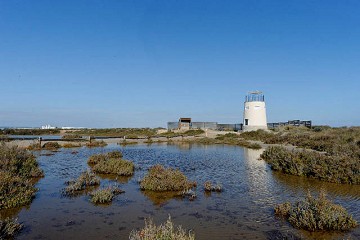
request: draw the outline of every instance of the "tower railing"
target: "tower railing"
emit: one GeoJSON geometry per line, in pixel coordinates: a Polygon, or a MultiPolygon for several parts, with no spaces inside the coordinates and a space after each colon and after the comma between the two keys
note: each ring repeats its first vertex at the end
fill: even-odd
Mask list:
{"type": "Polygon", "coordinates": [[[264,95],[262,94],[249,94],[245,96],[245,102],[251,102],[258,101],[262,102],[266,101],[264,99],[264,95]]]}

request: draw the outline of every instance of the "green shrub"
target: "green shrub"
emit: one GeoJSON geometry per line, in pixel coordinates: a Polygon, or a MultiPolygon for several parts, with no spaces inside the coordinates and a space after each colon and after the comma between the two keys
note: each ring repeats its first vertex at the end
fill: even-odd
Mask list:
{"type": "Polygon", "coordinates": [[[193,240],[195,239],[195,235],[189,231],[189,232],[185,231],[181,226],[175,227],[169,215],[168,220],[163,224],[157,226],[153,223],[152,219],[145,220],[145,227],[142,229],[138,231],[134,230],[130,233],[129,238],[131,240],[193,240]]]}
{"type": "Polygon", "coordinates": [[[123,155],[120,151],[115,151],[104,154],[99,154],[91,156],[88,160],[88,164],[92,167],[93,171],[97,173],[108,174],[115,174],[121,176],[129,176],[133,175],[134,171],[134,164],[130,161],[122,159],[121,159],[123,155]]]}
{"type": "Polygon", "coordinates": [[[110,159],[110,158],[114,158],[121,159],[123,156],[122,152],[118,151],[113,151],[108,153],[102,154],[97,154],[90,156],[88,160],[88,164],[92,165],[95,164],[99,163],[100,161],[104,161],[110,159]]]}
{"type": "Polygon", "coordinates": [[[21,230],[22,226],[22,225],[18,223],[16,219],[12,219],[8,218],[4,220],[0,220],[0,239],[11,239],[21,230]]]}
{"type": "Polygon", "coordinates": [[[91,193],[90,194],[91,198],[90,199],[91,202],[95,204],[103,204],[112,202],[112,201],[116,194],[117,195],[122,193],[125,192],[121,190],[117,187],[108,187],[106,188],[97,190],[91,193]]]}
{"type": "Polygon", "coordinates": [[[281,171],[287,174],[310,177],[324,181],[340,183],[360,184],[360,160],[350,159],[343,156],[335,156],[327,155],[312,151],[302,150],[304,151],[294,150],[289,150],[283,147],[277,146],[273,146],[268,148],[261,154],[261,158],[268,162],[273,170],[281,171]]]}
{"type": "Polygon", "coordinates": [[[86,171],[81,174],[77,179],[71,180],[65,183],[68,185],[63,191],[63,194],[67,196],[74,196],[78,194],[82,191],[87,189],[87,188],[92,186],[96,186],[100,184],[100,180],[94,173],[90,171],[86,171]]]}
{"type": "Polygon", "coordinates": [[[116,158],[112,158],[100,161],[93,166],[92,167],[93,171],[97,173],[108,174],[115,174],[121,176],[129,176],[133,175],[134,171],[134,164],[130,161],[122,159],[116,158]]]}
{"type": "Polygon", "coordinates": [[[324,192],[321,192],[319,198],[313,198],[309,192],[308,195],[305,199],[294,204],[286,203],[275,206],[275,213],[286,218],[290,223],[293,226],[300,229],[304,229],[310,231],[324,230],[331,231],[344,231],[356,227],[357,223],[349,213],[341,206],[333,203],[327,199],[324,192]]]}
{"type": "Polygon", "coordinates": [[[140,182],[140,188],[143,190],[160,191],[158,192],[165,191],[179,191],[191,189],[192,187],[196,186],[196,182],[190,182],[184,174],[178,170],[173,169],[169,168],[166,169],[163,165],[155,165],[149,169],[148,173],[140,182]]]}
{"type": "Polygon", "coordinates": [[[15,147],[9,147],[3,144],[0,144],[0,180],[1,178],[0,187],[0,209],[4,209],[13,208],[29,204],[34,197],[37,190],[33,185],[37,182],[32,180],[43,176],[43,172],[38,166],[35,156],[26,150],[15,147]]]}

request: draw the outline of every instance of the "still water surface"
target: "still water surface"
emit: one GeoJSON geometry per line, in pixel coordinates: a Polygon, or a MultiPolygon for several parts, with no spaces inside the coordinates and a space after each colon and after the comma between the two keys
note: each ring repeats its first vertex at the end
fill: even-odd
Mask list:
{"type": "MultiPolygon", "coordinates": [[[[287,201],[293,202],[305,196],[308,190],[317,195],[320,188],[324,188],[333,201],[344,206],[360,222],[360,186],[332,184],[272,172],[264,161],[258,160],[261,150],[254,150],[233,146],[217,145],[213,146],[193,145],[153,145],[148,146],[144,145],[122,147],[115,145],[110,145],[104,148],[79,148],[77,154],[72,154],[73,149],[63,149],[51,156],[38,155],[39,162],[46,176],[37,183],[39,190],[31,206],[17,212],[19,220],[26,226],[17,239],[127,239],[132,229],[144,227],[144,218],[152,217],[156,223],[164,222],[170,214],[174,222],[194,231],[197,239],[341,239],[347,238],[360,239],[360,227],[349,232],[328,234],[320,233],[310,233],[294,229],[283,220],[274,217],[273,208],[275,204],[287,201]],[[114,150],[122,150],[125,159],[134,161],[137,167],[134,177],[118,179],[102,176],[101,186],[108,186],[116,181],[126,193],[117,196],[110,206],[96,206],[89,202],[89,196],[85,195],[74,198],[61,197],[61,191],[64,187],[64,182],[77,176],[88,168],[87,160],[92,154],[108,152],[114,150]],[[198,181],[197,198],[193,201],[178,198],[172,199],[166,196],[150,194],[139,190],[138,180],[144,176],[148,168],[156,163],[180,169],[192,180],[198,181]],[[206,180],[223,184],[224,192],[220,193],[205,194],[201,187],[206,180]]],[[[12,213],[0,213],[2,217],[12,213]]]]}

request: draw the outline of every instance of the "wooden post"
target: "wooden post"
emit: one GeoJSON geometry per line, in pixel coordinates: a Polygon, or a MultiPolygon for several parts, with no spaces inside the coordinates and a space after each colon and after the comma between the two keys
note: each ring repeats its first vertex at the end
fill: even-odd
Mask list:
{"type": "Polygon", "coordinates": [[[42,137],[40,137],[38,138],[40,147],[41,149],[42,143],[42,137]]]}

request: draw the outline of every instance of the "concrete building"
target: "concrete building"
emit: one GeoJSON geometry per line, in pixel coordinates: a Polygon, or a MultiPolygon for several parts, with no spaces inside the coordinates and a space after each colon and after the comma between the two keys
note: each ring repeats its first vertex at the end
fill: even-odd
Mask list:
{"type": "Polygon", "coordinates": [[[243,131],[251,131],[261,129],[267,129],[267,125],[266,108],[263,93],[259,91],[255,91],[253,92],[249,92],[247,96],[245,98],[244,108],[243,127],[243,131]]]}

